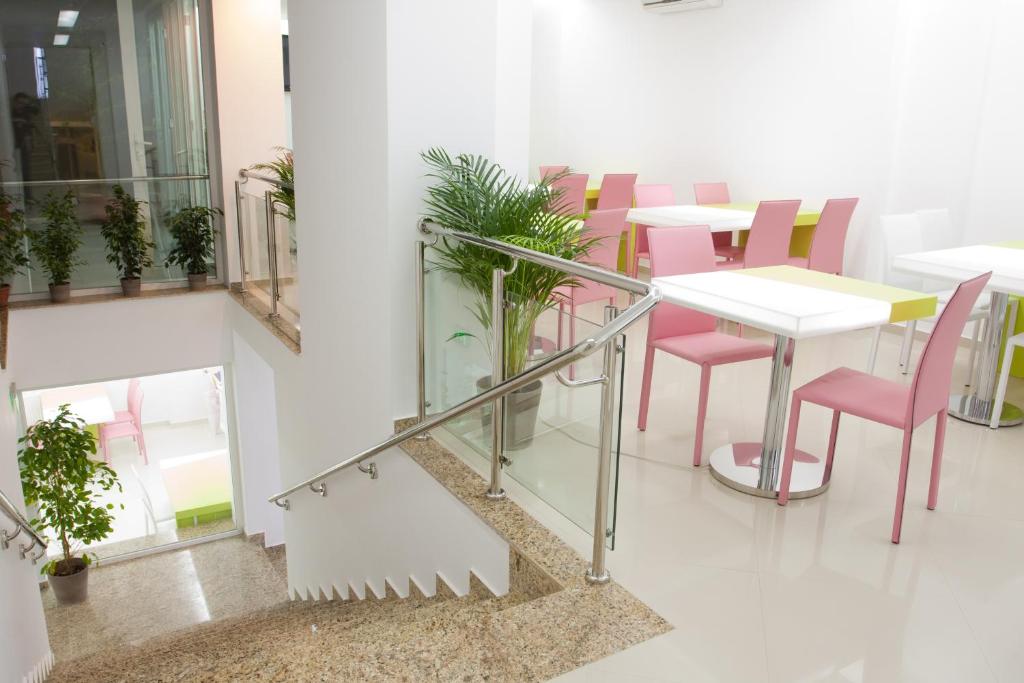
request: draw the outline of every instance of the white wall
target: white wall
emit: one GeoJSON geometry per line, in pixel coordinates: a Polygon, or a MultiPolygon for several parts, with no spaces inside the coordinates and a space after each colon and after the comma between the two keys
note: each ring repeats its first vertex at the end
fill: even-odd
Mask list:
{"type": "Polygon", "coordinates": [[[971,203],[991,203],[997,192],[971,200],[981,164],[998,155],[989,174],[1008,179],[1012,154],[997,152],[1009,137],[1020,141],[1024,133],[1003,113],[1010,102],[1020,111],[1024,65],[1011,28],[1021,12],[1018,4],[993,0],[965,3],[948,0],[872,0],[854,3],[814,0],[727,0],[722,9],[663,15],[647,12],[634,0],[537,0],[534,37],[531,172],[541,163],[567,163],[589,173],[637,171],[641,182],[671,182],[681,201],[692,201],[692,182],[728,180],[735,199],[794,197],[821,201],[831,196],[861,196],[848,243],[847,270],[879,276],[874,258],[878,214],[921,208],[949,207],[969,242],[1007,235],[1013,226],[986,227],[971,203]],[[994,136],[987,131],[1000,120],[1008,123],[994,136]],[[1003,41],[993,41],[993,26],[1002,26],[1003,41]]]}
{"type": "Polygon", "coordinates": [[[281,0],[217,0],[212,2],[213,46],[215,53],[215,74],[220,152],[223,181],[225,239],[231,281],[239,280],[234,192],[234,184],[238,170],[258,162],[271,160],[276,154],[273,148],[287,144],[281,39],[281,0]]]}

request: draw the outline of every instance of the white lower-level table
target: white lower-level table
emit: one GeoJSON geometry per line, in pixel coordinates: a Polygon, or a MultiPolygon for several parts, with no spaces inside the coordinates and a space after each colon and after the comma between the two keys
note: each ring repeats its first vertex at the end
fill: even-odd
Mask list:
{"type": "MultiPolygon", "coordinates": [[[[878,326],[888,323],[934,315],[937,299],[930,295],[789,266],[702,273],[656,278],[652,282],[661,289],[664,301],[771,332],[775,338],[769,394],[761,442],[732,443],[718,448],[709,457],[709,467],[714,478],[735,490],[762,497],[777,498],[787,419],[792,362],[797,340],[878,326]]],[[[795,458],[791,483],[791,498],[804,498],[820,494],[828,488],[823,459],[799,450],[795,458]]]]}
{"type": "MultiPolygon", "coordinates": [[[[994,245],[976,245],[901,255],[894,258],[893,269],[929,278],[963,281],[991,271],[992,275],[987,287],[990,294],[989,318],[977,368],[977,381],[971,378],[971,393],[951,395],[948,413],[955,418],[977,424],[990,425],[997,382],[1003,332],[1006,322],[1010,295],[1024,296],[1024,246],[994,245]]],[[[997,426],[1002,427],[1020,425],[1024,420],[1024,410],[1013,404],[1005,401],[997,426]]]]}

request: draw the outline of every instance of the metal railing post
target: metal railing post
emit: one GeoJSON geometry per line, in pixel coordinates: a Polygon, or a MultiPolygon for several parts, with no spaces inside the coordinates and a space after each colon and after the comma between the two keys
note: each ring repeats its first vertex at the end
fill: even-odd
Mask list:
{"type": "Polygon", "coordinates": [[[273,192],[268,189],[265,193],[266,210],[268,261],[271,290],[270,312],[269,317],[274,318],[279,317],[278,309],[279,293],[279,288],[277,266],[276,227],[273,192]]]}
{"type": "MultiPolygon", "coordinates": [[[[491,322],[493,339],[492,344],[492,388],[505,381],[504,347],[505,319],[505,303],[504,280],[507,272],[498,267],[492,273],[492,295],[491,322]]],[[[491,423],[492,431],[492,451],[490,485],[486,493],[487,498],[493,500],[503,499],[507,495],[501,486],[504,433],[505,398],[503,394],[494,400],[491,423]]]]}
{"type": "Polygon", "coordinates": [[[240,278],[239,293],[246,293],[246,262],[245,247],[244,228],[242,216],[243,211],[242,184],[244,181],[237,180],[234,182],[236,211],[236,225],[238,236],[240,278]]]}
{"type": "MultiPolygon", "coordinates": [[[[603,370],[605,380],[602,385],[601,396],[598,466],[593,537],[593,552],[592,563],[586,574],[586,582],[593,584],[603,584],[610,581],[610,574],[606,566],[606,541],[609,504],[609,492],[613,427],[615,409],[616,370],[619,338],[614,337],[605,343],[603,370]]],[[[618,309],[613,306],[605,306],[605,324],[611,323],[618,315],[618,309]]]]}
{"type": "MultiPolygon", "coordinates": [[[[423,422],[426,418],[426,412],[427,402],[426,398],[425,319],[425,252],[426,246],[424,241],[417,240],[415,247],[415,266],[414,275],[416,318],[416,337],[417,347],[416,354],[418,383],[417,388],[417,422],[423,422]]],[[[428,438],[429,434],[420,434],[417,439],[424,440],[428,438]]]]}

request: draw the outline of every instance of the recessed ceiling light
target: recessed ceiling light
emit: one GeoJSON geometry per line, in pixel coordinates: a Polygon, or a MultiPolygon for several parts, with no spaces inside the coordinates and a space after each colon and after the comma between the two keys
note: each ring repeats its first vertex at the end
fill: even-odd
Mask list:
{"type": "Polygon", "coordinates": [[[65,46],[68,44],[70,37],[68,34],[54,34],[53,46],[65,46]]]}
{"type": "Polygon", "coordinates": [[[57,26],[63,28],[71,28],[75,26],[80,12],[76,10],[63,10],[59,12],[57,26]]]}

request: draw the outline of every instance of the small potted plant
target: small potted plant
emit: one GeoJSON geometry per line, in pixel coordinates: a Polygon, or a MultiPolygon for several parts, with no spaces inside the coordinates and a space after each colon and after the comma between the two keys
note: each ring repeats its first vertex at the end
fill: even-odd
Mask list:
{"type": "Polygon", "coordinates": [[[62,195],[51,192],[47,196],[41,211],[45,222],[43,229],[30,232],[31,250],[50,277],[49,286],[52,301],[58,303],[67,301],[70,296],[70,280],[74,268],[83,263],[75,257],[82,243],[82,229],[78,219],[73,194],[69,191],[62,195]]]}
{"type": "Polygon", "coordinates": [[[106,242],[107,250],[107,260],[118,269],[123,293],[127,298],[141,295],[141,277],[143,268],[152,266],[153,262],[150,251],[155,245],[146,238],[145,221],[141,211],[142,202],[138,201],[118,184],[113,186],[113,198],[105,205],[106,218],[101,227],[101,232],[106,242]]]}
{"type": "Polygon", "coordinates": [[[41,569],[59,603],[81,602],[86,599],[88,588],[88,568],[92,561],[90,554],[79,552],[82,545],[101,541],[112,532],[114,503],[101,504],[99,495],[116,487],[118,491],[122,490],[115,471],[105,464],[92,459],[96,452],[96,442],[83,421],[71,413],[68,405],[62,405],[53,420],[42,420],[29,427],[24,437],[20,439],[19,465],[26,504],[37,506],[38,512],[32,523],[42,534],[52,534],[60,544],[61,556],[46,563],[41,569]]]}
{"type": "Polygon", "coordinates": [[[11,288],[10,283],[14,276],[18,275],[25,268],[29,266],[29,259],[24,247],[24,240],[26,233],[24,226],[24,214],[14,206],[12,199],[0,190],[0,307],[7,305],[11,288]]]}
{"type": "Polygon", "coordinates": [[[190,289],[194,291],[205,289],[208,277],[208,264],[214,255],[216,229],[214,225],[217,216],[222,214],[221,209],[199,206],[191,206],[180,210],[171,217],[169,223],[169,231],[177,242],[167,256],[166,265],[178,265],[186,270],[190,289]]]}

